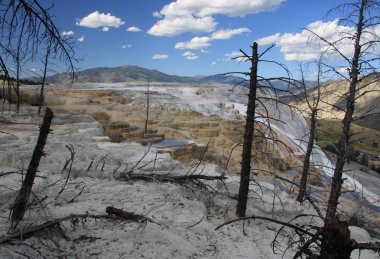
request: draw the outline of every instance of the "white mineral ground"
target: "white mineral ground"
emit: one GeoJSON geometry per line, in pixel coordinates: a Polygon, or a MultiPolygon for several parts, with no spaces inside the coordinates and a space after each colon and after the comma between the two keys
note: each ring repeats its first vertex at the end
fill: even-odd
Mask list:
{"type": "MultiPolygon", "coordinates": [[[[188,172],[189,166],[172,159],[168,153],[158,153],[156,148],[129,142],[111,143],[99,122],[89,115],[65,114],[58,108],[52,126],[53,134],[49,135],[45,151],[47,155],[42,158],[33,190],[33,203],[19,227],[23,228],[72,214],[105,214],[105,207],[111,206],[146,216],[156,223],[149,222],[144,226],[137,222],[87,219],[79,222],[62,222],[62,230],[52,229],[20,242],[0,246],[0,258],[44,257],[96,258],[281,258],[287,246],[287,239],[280,237],[274,254],[270,245],[280,226],[267,221],[253,220],[228,225],[216,231],[218,225],[235,218],[236,200],[230,198],[223,184],[208,182],[217,192],[211,193],[194,186],[186,187],[173,183],[162,183],[143,181],[121,181],[116,178],[133,167],[144,156],[139,165],[144,165],[137,173],[149,173],[183,175],[188,172]],[[68,170],[61,171],[70,154],[65,145],[72,145],[76,151],[69,181],[61,195],[56,197],[66,181],[68,170]],[[87,170],[92,161],[92,167],[87,170]]],[[[150,89],[152,93],[152,106],[159,106],[163,109],[173,109],[199,112],[207,116],[213,114],[231,120],[243,114],[246,93],[238,90],[229,91],[230,86],[167,85],[153,84],[150,89]]],[[[36,108],[23,106],[20,116],[6,110],[1,114],[0,127],[0,172],[19,172],[27,168],[38,134],[41,118],[36,116],[36,108]]],[[[299,214],[316,214],[308,204],[300,205],[295,200],[294,193],[289,194],[288,190],[269,177],[261,177],[257,179],[260,186],[252,183],[247,215],[265,216],[287,221],[299,214]]],[[[270,109],[273,117],[288,122],[287,124],[270,120],[279,138],[292,145],[296,156],[302,156],[306,145],[302,143],[307,132],[306,122],[300,116],[290,114],[284,107],[279,114],[270,109]]],[[[9,212],[20,186],[22,178],[21,173],[15,173],[0,177],[0,237],[5,236],[10,225],[9,212]]],[[[361,185],[349,176],[344,189],[354,189],[361,196],[355,200],[342,202],[345,210],[362,212],[363,200],[378,206],[378,196],[371,190],[380,184],[378,175],[365,174],[366,182],[373,182],[371,186],[361,185]]],[[[146,85],[107,84],[73,86],[82,89],[111,89],[123,96],[133,100],[133,105],[144,105],[146,85]]],[[[314,163],[323,166],[323,173],[331,175],[332,165],[325,155],[316,146],[313,158],[314,163]]],[[[350,227],[352,236],[360,242],[375,241],[364,228],[350,227]]],[[[214,163],[203,163],[196,171],[206,175],[220,175],[222,170],[214,163]]],[[[233,197],[238,191],[239,175],[232,173],[227,175],[226,186],[233,197]]],[[[374,252],[362,251],[361,258],[379,258],[374,252]]],[[[370,211],[369,220],[378,218],[379,211],[370,211]]],[[[284,259],[294,255],[294,251],[287,250],[284,259]]],[[[359,251],[354,251],[352,258],[359,258],[359,251]]],[[[295,222],[310,222],[310,217],[295,222]]],[[[314,219],[314,223],[321,225],[321,221],[314,219]]],[[[292,235],[291,229],[284,232],[292,235]]]]}

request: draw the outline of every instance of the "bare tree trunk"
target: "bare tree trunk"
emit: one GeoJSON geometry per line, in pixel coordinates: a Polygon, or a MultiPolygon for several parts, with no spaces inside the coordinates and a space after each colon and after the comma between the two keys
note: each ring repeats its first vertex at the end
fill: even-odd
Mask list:
{"type": "MultiPolygon", "coordinates": [[[[349,91],[346,103],[346,113],[343,122],[343,129],[339,146],[337,160],[332,181],[330,195],[327,207],[324,229],[322,235],[321,249],[320,258],[335,258],[337,247],[330,245],[334,243],[339,239],[343,238],[336,235],[338,226],[340,222],[336,215],[337,208],[343,182],[342,177],[350,135],[350,131],[355,105],[355,100],[356,90],[359,79],[359,58],[361,54],[361,47],[360,42],[363,29],[363,15],[366,4],[366,0],[362,0],[361,2],[356,30],[356,34],[354,54],[351,65],[350,82],[349,91]]],[[[350,241],[348,226],[347,225],[348,236],[343,237],[350,241]]],[[[338,257],[341,258],[349,258],[349,254],[348,257],[338,257]]],[[[346,242],[342,240],[339,242],[346,242]]]]}
{"type": "Polygon", "coordinates": [[[245,217],[246,212],[246,208],[248,196],[250,174],[251,170],[251,152],[252,144],[254,133],[254,121],[256,105],[257,87],[258,53],[258,44],[254,41],[252,48],[252,52],[250,80],[250,88],[248,98],[248,102],[246,123],[244,137],[243,150],[242,154],[240,186],[239,188],[237,208],[236,209],[236,213],[238,217],[245,217]]]}
{"type": "Polygon", "coordinates": [[[146,118],[145,123],[144,134],[147,134],[148,126],[149,115],[150,99],[150,91],[149,86],[150,88],[150,81],[148,77],[148,81],[147,92],[147,101],[146,118]]]}
{"type": "Polygon", "coordinates": [[[21,98],[20,97],[20,65],[20,56],[19,58],[20,53],[17,53],[16,60],[16,86],[15,90],[16,96],[16,110],[17,114],[19,114],[21,98]]]}
{"type": "Polygon", "coordinates": [[[338,201],[340,195],[342,183],[342,174],[349,142],[350,134],[350,129],[353,117],[354,110],[355,106],[355,101],[356,89],[358,82],[359,71],[358,70],[359,58],[361,51],[360,41],[362,32],[363,22],[363,14],[365,6],[366,0],[362,0],[361,5],[358,24],[356,30],[357,34],[356,35],[355,50],[352,62],[351,71],[350,77],[351,77],[348,96],[346,103],[346,112],[345,116],[343,120],[343,129],[342,133],[339,147],[337,160],[332,181],[331,191],[328,204],[326,215],[327,220],[334,218],[336,213],[338,201]]]}
{"type": "Polygon", "coordinates": [[[315,134],[316,122],[317,110],[315,107],[312,111],[311,116],[311,121],[310,126],[308,144],[305,156],[302,173],[301,176],[299,192],[297,197],[297,201],[301,203],[304,201],[304,198],[306,190],[309,172],[310,166],[310,159],[312,154],[314,143],[315,134]]]}
{"type": "Polygon", "coordinates": [[[41,85],[40,96],[38,112],[38,115],[40,115],[42,107],[44,104],[44,89],[46,81],[48,66],[49,58],[51,50],[51,42],[50,42],[47,47],[46,54],[44,62],[44,67],[42,80],[41,85]]]}
{"type": "Polygon", "coordinates": [[[50,131],[50,125],[53,117],[53,113],[50,108],[46,108],[46,112],[40,130],[39,136],[25,177],[18,195],[13,205],[11,218],[12,224],[11,228],[17,227],[18,223],[22,220],[27,208],[27,205],[34,181],[37,172],[41,157],[44,155],[44,147],[46,143],[46,140],[50,131]]]}

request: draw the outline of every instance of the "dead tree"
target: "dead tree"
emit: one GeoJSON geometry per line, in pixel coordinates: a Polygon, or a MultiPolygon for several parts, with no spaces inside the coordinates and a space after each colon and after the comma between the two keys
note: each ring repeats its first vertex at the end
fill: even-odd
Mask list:
{"type": "MultiPolygon", "coordinates": [[[[351,240],[347,223],[341,221],[337,212],[343,181],[343,171],[350,140],[350,132],[351,126],[354,120],[355,104],[358,98],[371,91],[365,88],[379,81],[379,78],[374,78],[370,75],[378,69],[378,63],[380,56],[373,51],[380,46],[380,35],[378,35],[376,29],[380,24],[380,18],[378,14],[380,10],[380,1],[376,0],[358,0],[351,3],[343,4],[334,9],[344,12],[346,16],[340,20],[340,25],[350,26],[353,31],[346,31],[341,34],[338,40],[332,42],[309,30],[310,33],[318,39],[326,46],[324,54],[328,56],[334,55],[339,57],[346,62],[345,67],[349,67],[349,77],[345,76],[339,69],[341,66],[332,63],[332,61],[322,64],[331,72],[341,77],[347,81],[349,85],[347,92],[341,98],[344,102],[344,117],[342,121],[343,127],[337,149],[337,160],[335,166],[323,227],[320,233],[320,249],[319,258],[349,258],[352,250],[356,248],[355,241],[351,240]],[[353,47],[351,56],[339,48],[344,43],[350,43],[353,47]]],[[[379,250],[375,243],[367,246],[363,245],[362,247],[375,248],[379,250]]]]}
{"type": "MultiPolygon", "coordinates": [[[[74,57],[74,44],[75,42],[73,38],[61,36],[59,28],[56,25],[49,13],[52,6],[45,7],[37,0],[6,0],[0,2],[0,36],[0,57],[2,61],[1,68],[3,74],[12,74],[9,69],[12,65],[16,67],[16,84],[11,87],[8,86],[9,96],[11,91],[14,91],[16,95],[17,109],[19,109],[20,99],[19,85],[21,72],[23,68],[22,66],[30,62],[38,62],[38,59],[44,47],[50,45],[51,54],[54,54],[56,60],[65,65],[70,76],[70,80],[74,80],[76,68],[75,67],[76,60],[74,57]],[[13,59],[14,64],[10,63],[13,59]]],[[[10,81],[14,81],[10,76],[4,79],[10,81]]]]}
{"type": "Polygon", "coordinates": [[[243,145],[241,168],[240,183],[238,197],[238,201],[236,209],[236,213],[238,217],[245,217],[248,197],[251,170],[252,148],[252,143],[254,140],[254,133],[257,132],[261,139],[273,143],[273,145],[280,144],[286,146],[281,140],[277,139],[277,135],[271,126],[271,122],[272,118],[266,104],[270,102],[274,102],[276,107],[281,104],[289,107],[289,105],[282,102],[278,99],[277,92],[290,92],[287,90],[281,90],[275,87],[273,83],[275,81],[287,82],[288,86],[295,84],[295,80],[291,79],[290,73],[284,65],[273,61],[262,59],[262,56],[275,46],[273,45],[268,48],[261,54],[258,53],[258,45],[255,41],[252,46],[252,55],[248,55],[242,50],[239,51],[243,54],[240,58],[247,60],[251,63],[251,69],[250,73],[237,73],[249,76],[249,88],[247,112],[243,145]],[[286,72],[287,76],[283,77],[266,78],[258,75],[258,66],[260,62],[265,63],[271,63],[279,66],[286,72]],[[262,114],[257,114],[256,108],[260,105],[264,111],[262,114]],[[255,129],[255,121],[261,125],[255,129]],[[263,96],[258,96],[259,89],[263,96]]]}
{"type": "MultiPolygon", "coordinates": [[[[339,220],[337,214],[338,201],[341,194],[341,190],[343,181],[342,176],[349,143],[351,125],[354,117],[355,105],[359,88],[361,83],[365,77],[366,69],[372,68],[373,61],[365,58],[371,54],[367,53],[375,46],[380,44],[377,36],[374,41],[366,41],[365,38],[369,35],[373,35],[373,27],[380,24],[378,13],[380,9],[380,2],[371,0],[361,0],[348,6],[353,9],[348,19],[355,24],[355,31],[351,36],[354,42],[354,55],[350,58],[338,51],[344,59],[348,61],[350,69],[349,86],[345,101],[345,115],[343,121],[343,128],[337,154],[337,160],[332,181],[330,195],[328,202],[322,241],[321,245],[320,258],[349,258],[350,253],[345,253],[347,247],[352,246],[348,226],[342,224],[339,220]],[[338,251],[342,253],[339,257],[335,257],[338,251]],[[375,16],[369,16],[373,10],[375,16]]],[[[329,43],[335,50],[339,50],[334,43],[329,43]]]]}
{"type": "Polygon", "coordinates": [[[310,167],[311,158],[315,142],[315,137],[318,111],[318,107],[321,97],[321,66],[321,62],[318,62],[317,90],[316,95],[308,96],[304,73],[302,66],[301,69],[301,84],[300,88],[301,88],[302,99],[306,101],[310,114],[310,123],[308,141],[303,165],[299,187],[299,192],[297,197],[297,201],[301,203],[303,202],[305,197],[310,167]]]}
{"type": "Polygon", "coordinates": [[[11,228],[12,229],[16,228],[19,222],[22,220],[27,209],[29,198],[34,182],[40,161],[41,158],[44,154],[44,148],[48,135],[50,132],[50,125],[53,117],[53,113],[50,108],[46,108],[46,110],[42,125],[41,124],[39,136],[28,168],[23,182],[20,190],[12,208],[11,221],[12,221],[11,228]]]}
{"type": "Polygon", "coordinates": [[[144,133],[146,136],[148,129],[149,112],[150,104],[150,79],[148,78],[147,92],[146,93],[147,97],[147,101],[146,116],[145,122],[144,133]]]}
{"type": "Polygon", "coordinates": [[[47,74],[48,70],[49,58],[51,54],[51,50],[52,44],[53,43],[49,42],[46,49],[45,59],[43,61],[43,66],[44,64],[43,71],[43,72],[41,84],[40,95],[38,111],[38,115],[40,115],[42,107],[43,106],[45,101],[44,96],[44,90],[46,82],[47,74]]]}
{"type": "Polygon", "coordinates": [[[254,41],[252,48],[252,57],[250,57],[251,65],[250,82],[248,98],[247,116],[246,121],[244,137],[242,159],[241,165],[240,184],[238,196],[238,201],[236,209],[236,213],[238,217],[245,217],[249,186],[251,169],[251,165],[252,145],[254,130],[254,122],[256,105],[257,89],[257,82],[258,60],[258,44],[254,41]]]}

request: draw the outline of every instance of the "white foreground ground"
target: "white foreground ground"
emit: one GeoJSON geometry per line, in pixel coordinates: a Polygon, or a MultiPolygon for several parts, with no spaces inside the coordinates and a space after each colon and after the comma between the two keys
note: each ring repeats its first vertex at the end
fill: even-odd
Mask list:
{"type": "MultiPolygon", "coordinates": [[[[53,229],[20,242],[10,244],[0,245],[0,258],[44,258],[58,257],[77,258],[282,258],[288,239],[280,235],[274,254],[271,244],[280,226],[267,221],[253,220],[228,225],[218,230],[214,229],[224,222],[235,218],[236,201],[228,195],[235,196],[237,192],[239,177],[235,175],[227,175],[226,185],[228,192],[222,183],[208,182],[217,192],[210,192],[193,185],[184,186],[174,183],[158,183],[154,181],[122,181],[115,179],[134,168],[135,173],[148,173],[183,175],[189,172],[189,168],[170,158],[169,154],[157,154],[155,149],[132,143],[117,144],[108,142],[100,124],[91,117],[58,114],[53,121],[53,134],[49,136],[45,150],[47,154],[41,161],[33,192],[33,204],[20,225],[23,228],[73,214],[83,214],[104,215],[107,205],[146,216],[153,221],[145,224],[128,221],[118,221],[102,219],[89,219],[77,222],[69,221],[63,222],[60,229],[53,229]],[[72,145],[75,151],[75,157],[69,181],[63,192],[57,197],[66,181],[68,170],[62,171],[65,161],[71,157],[66,145],[72,145]]],[[[13,113],[4,112],[0,124],[0,172],[19,172],[27,168],[36,141],[41,119],[27,113],[17,117],[13,113]]],[[[261,187],[252,184],[247,215],[263,216],[280,220],[288,221],[300,213],[316,214],[309,206],[300,206],[284,191],[280,190],[268,180],[260,180],[261,187]]],[[[5,236],[10,225],[9,212],[21,184],[22,174],[13,173],[0,178],[0,237],[5,236]]],[[[196,171],[206,175],[221,175],[219,169],[213,164],[201,164],[196,171]]],[[[351,226],[352,235],[360,242],[373,241],[365,230],[351,226]]],[[[375,253],[363,251],[360,258],[378,258],[375,253]]],[[[283,258],[288,258],[294,255],[294,251],[288,251],[283,258]]],[[[198,103],[198,109],[212,109],[198,103]]],[[[286,229],[283,233],[293,235],[291,230],[286,229]]],[[[358,253],[354,253],[353,258],[358,258],[358,253]]],[[[305,222],[311,218],[304,218],[305,222]]]]}

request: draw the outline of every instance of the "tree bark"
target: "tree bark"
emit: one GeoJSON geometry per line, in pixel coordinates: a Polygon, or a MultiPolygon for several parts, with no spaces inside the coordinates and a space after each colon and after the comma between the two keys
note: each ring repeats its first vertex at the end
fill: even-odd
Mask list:
{"type": "Polygon", "coordinates": [[[297,197],[297,201],[301,203],[304,201],[304,198],[306,190],[309,172],[310,166],[310,160],[313,149],[314,143],[315,133],[316,123],[317,109],[313,109],[311,115],[310,131],[309,136],[308,144],[305,156],[302,173],[301,176],[299,192],[297,197]]]}
{"type": "Polygon", "coordinates": [[[361,0],[357,25],[356,28],[356,34],[354,54],[352,60],[350,77],[351,77],[348,96],[346,102],[346,112],[343,121],[343,128],[339,146],[337,160],[332,181],[330,195],[326,211],[326,215],[322,237],[320,258],[349,258],[350,253],[346,257],[341,256],[339,257],[337,252],[344,253],[346,247],[343,238],[338,236],[338,230],[340,222],[337,218],[336,213],[342,185],[343,181],[342,177],[350,135],[350,131],[355,105],[355,98],[357,85],[359,81],[359,58],[361,54],[361,47],[360,42],[363,29],[363,15],[366,4],[366,0],[361,0]],[[336,239],[343,239],[340,241],[336,239]]]}
{"type": "Polygon", "coordinates": [[[147,96],[147,102],[146,117],[144,130],[144,134],[146,135],[148,130],[148,124],[149,116],[150,100],[150,81],[148,78],[147,94],[146,92],[147,96]]]}
{"type": "Polygon", "coordinates": [[[46,54],[44,62],[44,67],[42,80],[41,84],[40,95],[39,106],[38,111],[38,115],[40,115],[42,107],[43,106],[45,101],[44,96],[44,88],[46,83],[46,79],[47,75],[49,58],[51,50],[51,43],[50,41],[47,47],[46,54]]]}
{"type": "Polygon", "coordinates": [[[349,259],[353,248],[353,243],[350,237],[350,232],[348,228],[348,224],[341,221],[336,217],[326,222],[322,234],[321,253],[320,251],[319,259],[333,258],[336,259],[349,259]],[[327,240],[329,242],[324,242],[327,240]]]}
{"type": "Polygon", "coordinates": [[[254,121],[256,105],[257,90],[257,86],[258,54],[258,45],[255,41],[252,47],[252,51],[250,81],[250,88],[248,98],[247,116],[246,121],[243,147],[241,167],[240,184],[238,196],[238,201],[236,211],[237,217],[245,217],[246,212],[247,198],[248,200],[249,183],[251,168],[251,157],[252,151],[251,151],[254,132],[254,121]]]}
{"type": "Polygon", "coordinates": [[[350,76],[351,76],[349,91],[346,103],[346,111],[345,116],[343,120],[343,129],[340,141],[338,152],[337,160],[332,181],[331,191],[328,203],[326,215],[326,219],[329,220],[334,218],[336,213],[338,202],[339,197],[341,192],[343,167],[344,167],[349,141],[350,135],[350,129],[353,117],[354,110],[355,106],[355,102],[356,88],[358,83],[359,69],[359,58],[361,51],[361,47],[360,42],[363,26],[363,14],[365,6],[366,0],[362,0],[359,15],[359,19],[356,30],[355,52],[352,61],[351,72],[350,76]]]}
{"type": "Polygon", "coordinates": [[[44,147],[46,143],[46,140],[50,131],[50,125],[53,117],[53,113],[50,108],[46,108],[46,112],[41,126],[39,135],[38,140],[36,145],[25,177],[18,195],[14,203],[12,210],[11,218],[12,224],[11,228],[17,227],[18,223],[22,220],[27,208],[27,205],[34,181],[37,172],[41,157],[44,155],[44,147]]]}

